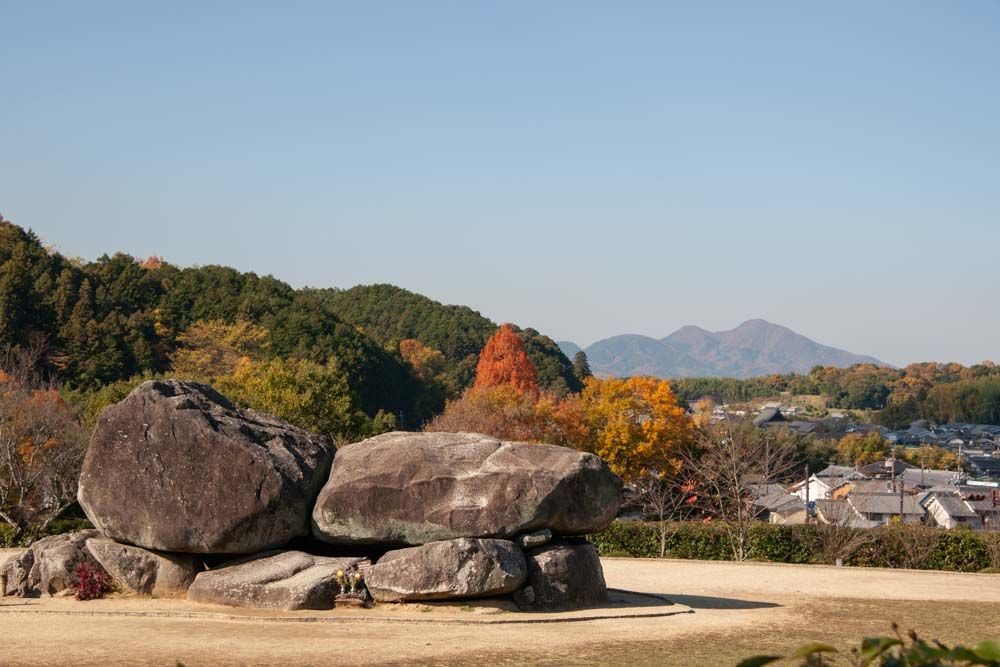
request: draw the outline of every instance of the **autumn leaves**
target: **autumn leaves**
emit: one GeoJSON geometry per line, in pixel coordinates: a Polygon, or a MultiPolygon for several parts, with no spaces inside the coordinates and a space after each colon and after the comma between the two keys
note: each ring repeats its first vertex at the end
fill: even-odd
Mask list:
{"type": "Polygon", "coordinates": [[[674,466],[679,450],[694,440],[694,425],[678,403],[668,381],[649,377],[611,378],[588,377],[580,394],[560,394],[539,390],[536,372],[519,338],[509,325],[503,325],[487,343],[480,356],[474,385],[458,399],[448,402],[445,412],[428,425],[428,430],[481,432],[507,439],[557,444],[595,453],[603,458],[615,472],[627,480],[674,466]]]}

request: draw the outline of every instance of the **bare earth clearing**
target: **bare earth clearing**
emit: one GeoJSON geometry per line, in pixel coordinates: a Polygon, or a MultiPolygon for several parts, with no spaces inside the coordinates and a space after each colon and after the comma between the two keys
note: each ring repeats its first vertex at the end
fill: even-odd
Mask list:
{"type": "MultiPolygon", "coordinates": [[[[752,653],[785,651],[811,640],[822,640],[846,648],[865,635],[889,633],[891,621],[946,642],[967,642],[1000,635],[1000,575],[969,574],[663,560],[603,559],[609,587],[665,595],[677,604],[668,606],[654,600],[616,595],[629,603],[568,614],[515,614],[484,607],[412,605],[324,612],[267,613],[168,600],[117,598],[80,604],[70,599],[25,600],[9,598],[0,599],[0,633],[4,638],[2,664],[173,665],[179,660],[189,667],[201,665],[272,664],[548,664],[711,665],[730,664],[752,653]],[[613,617],[566,622],[536,622],[595,616],[613,617]]],[[[14,552],[0,552],[0,561],[14,552]]]]}

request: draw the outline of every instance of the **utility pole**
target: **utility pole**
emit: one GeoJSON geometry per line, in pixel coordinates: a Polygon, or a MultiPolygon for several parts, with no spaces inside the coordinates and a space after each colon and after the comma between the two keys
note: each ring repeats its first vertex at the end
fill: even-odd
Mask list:
{"type": "Polygon", "coordinates": [[[901,478],[900,483],[899,510],[900,516],[900,524],[904,523],[904,487],[905,485],[901,478]]]}
{"type": "Polygon", "coordinates": [[[810,521],[810,494],[809,471],[809,467],[806,463],[804,467],[805,477],[805,497],[806,509],[805,524],[808,525],[810,521]]]}

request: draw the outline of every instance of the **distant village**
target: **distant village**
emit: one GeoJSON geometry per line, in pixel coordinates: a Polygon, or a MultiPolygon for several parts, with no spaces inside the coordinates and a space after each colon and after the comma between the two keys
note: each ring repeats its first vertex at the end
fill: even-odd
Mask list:
{"type": "MultiPolygon", "coordinates": [[[[790,486],[767,484],[757,489],[755,503],[761,519],[780,524],[798,524],[814,522],[860,528],[871,528],[894,522],[931,525],[949,529],[1000,530],[1000,425],[957,423],[934,426],[923,420],[912,423],[908,428],[894,431],[872,423],[851,423],[844,414],[834,413],[819,421],[799,420],[800,408],[774,403],[761,405],[752,423],[759,428],[787,428],[800,434],[839,439],[852,433],[866,434],[876,430],[890,445],[908,448],[933,445],[957,454],[962,468],[953,470],[928,469],[893,458],[860,467],[831,465],[790,486]]],[[[713,409],[713,418],[720,419],[727,415],[748,418],[748,410],[730,410],[728,405],[713,409]]]]}

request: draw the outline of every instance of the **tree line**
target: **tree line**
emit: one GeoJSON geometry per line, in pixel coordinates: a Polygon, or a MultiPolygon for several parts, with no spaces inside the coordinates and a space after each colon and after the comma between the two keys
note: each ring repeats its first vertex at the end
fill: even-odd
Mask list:
{"type": "MultiPolygon", "coordinates": [[[[215,265],[181,268],[155,257],[142,261],[121,253],[103,256],[91,262],[66,257],[45,247],[35,234],[0,218],[0,350],[39,349],[38,370],[57,379],[75,400],[92,403],[117,394],[146,377],[181,374],[214,381],[224,375],[236,394],[253,394],[258,389],[294,385],[306,394],[326,393],[352,413],[332,435],[350,437],[365,432],[365,419],[388,421],[390,415],[407,427],[417,426],[441,411],[447,399],[456,396],[472,382],[477,354],[497,325],[468,308],[438,304],[430,299],[389,285],[363,286],[349,290],[295,289],[272,277],[215,265]],[[192,354],[229,356],[246,361],[239,370],[232,361],[222,367],[189,364],[192,354]],[[434,366],[433,356],[441,355],[440,368],[434,366]]],[[[538,370],[539,382],[544,388],[563,394],[580,388],[571,363],[550,339],[531,329],[517,330],[538,370]]]]}
{"type": "Polygon", "coordinates": [[[917,419],[926,419],[936,423],[958,422],[1000,424],[1000,366],[990,361],[968,367],[955,363],[924,362],[912,364],[900,369],[864,364],[843,368],[816,366],[807,374],[772,375],[747,379],[721,378],[687,378],[676,380],[674,386],[679,398],[689,404],[707,395],[718,402],[740,402],[776,396],[786,392],[795,395],[824,395],[829,407],[874,411],[873,420],[890,428],[904,428],[917,419]]]}

